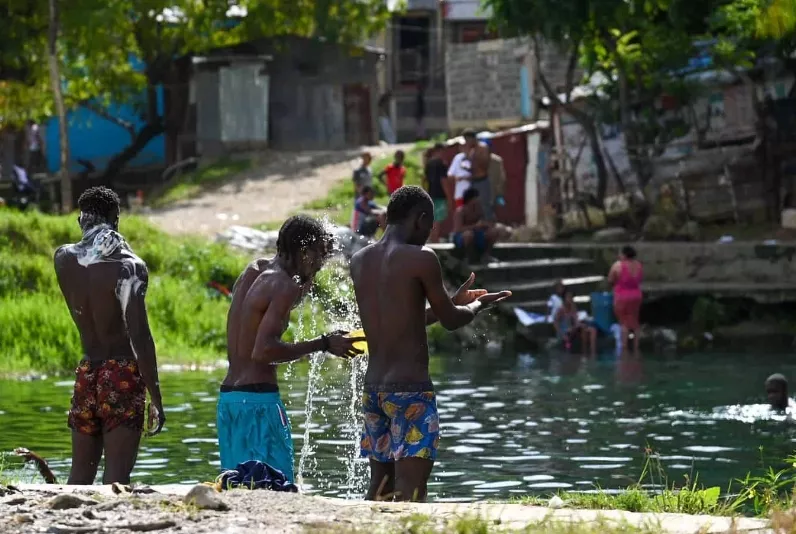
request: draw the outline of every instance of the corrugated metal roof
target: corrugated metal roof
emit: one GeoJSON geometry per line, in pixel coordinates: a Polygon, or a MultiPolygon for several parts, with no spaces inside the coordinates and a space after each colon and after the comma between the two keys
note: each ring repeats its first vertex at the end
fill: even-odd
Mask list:
{"type": "MultiPolygon", "coordinates": [[[[543,120],[495,132],[486,131],[478,132],[475,136],[480,140],[486,140],[518,134],[524,133],[528,133],[549,128],[550,124],[549,121],[543,120]]],[[[446,143],[447,146],[461,144],[465,141],[463,136],[459,136],[454,138],[449,139],[446,143]]]]}

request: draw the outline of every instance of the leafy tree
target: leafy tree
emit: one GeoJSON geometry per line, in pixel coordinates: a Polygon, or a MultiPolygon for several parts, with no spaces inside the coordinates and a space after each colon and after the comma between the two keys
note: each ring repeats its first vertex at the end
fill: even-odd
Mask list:
{"type": "MultiPolygon", "coordinates": [[[[683,135],[691,128],[696,128],[697,139],[703,144],[706,128],[697,124],[693,104],[701,88],[688,80],[689,62],[700,53],[695,43],[707,39],[709,44],[703,50],[719,60],[720,66],[748,79],[745,72],[760,54],[772,51],[796,74],[796,0],[707,0],[701,3],[690,0],[535,0],[532,4],[519,0],[484,0],[492,8],[495,23],[508,34],[528,36],[538,44],[548,42],[561,47],[569,56],[567,82],[562,99],[555,95],[562,89],[551,87],[544,71],[540,71],[540,82],[555,105],[561,106],[583,126],[595,146],[592,123],[601,122],[622,124],[629,161],[639,184],[643,189],[653,175],[653,161],[673,138],[683,135]],[[574,71],[578,63],[588,75],[602,74],[601,98],[591,98],[587,106],[579,111],[570,101],[574,71]],[[680,106],[680,116],[664,121],[652,104],[663,94],[673,96],[680,106]]],[[[598,197],[605,192],[605,175],[598,160],[598,197]]]]}
{"type": "MultiPolygon", "coordinates": [[[[776,124],[773,108],[769,102],[760,100],[749,70],[758,65],[758,60],[765,56],[776,58],[792,75],[796,75],[796,0],[729,0],[717,10],[712,20],[712,31],[717,36],[715,54],[720,66],[732,72],[752,89],[749,93],[757,117],[756,122],[757,138],[754,145],[766,197],[767,215],[770,222],[779,221],[781,206],[781,155],[771,142],[772,126],[776,124]]],[[[796,96],[796,84],[790,90],[790,97],[796,96]]]]}
{"type": "MultiPolygon", "coordinates": [[[[114,176],[153,139],[170,128],[179,128],[183,117],[164,115],[157,107],[157,87],[163,85],[168,90],[173,80],[175,60],[189,53],[201,53],[215,47],[235,44],[249,39],[287,35],[322,38],[335,43],[358,43],[383,27],[389,15],[386,4],[379,0],[240,0],[234,3],[227,0],[71,0],[59,2],[60,34],[58,45],[64,101],[67,110],[83,105],[130,133],[130,144],[109,162],[103,177],[114,176]],[[111,103],[132,105],[145,124],[138,128],[115,117],[108,108],[111,103]],[[130,63],[132,58],[139,60],[138,68],[130,63]]],[[[46,85],[47,70],[39,65],[46,56],[47,4],[44,0],[0,0],[0,14],[6,9],[15,14],[13,19],[0,20],[0,33],[9,21],[16,30],[0,35],[0,81],[5,73],[16,74],[15,81],[0,82],[0,112],[7,121],[52,115],[52,99],[40,90],[46,85]],[[32,56],[31,65],[13,59],[32,56]]]]}
{"type": "Polygon", "coordinates": [[[595,113],[587,107],[573,101],[573,90],[582,81],[577,75],[583,44],[590,40],[594,28],[613,7],[615,0],[603,0],[593,3],[588,0],[535,0],[529,3],[522,0],[483,0],[493,13],[492,22],[505,36],[524,36],[532,41],[536,60],[536,72],[539,82],[551,103],[551,107],[562,109],[582,126],[588,138],[595,161],[598,181],[597,200],[602,205],[607,188],[608,170],[600,145],[599,133],[595,113]],[[563,86],[556,86],[551,74],[543,68],[543,55],[548,46],[567,58],[563,86]]]}

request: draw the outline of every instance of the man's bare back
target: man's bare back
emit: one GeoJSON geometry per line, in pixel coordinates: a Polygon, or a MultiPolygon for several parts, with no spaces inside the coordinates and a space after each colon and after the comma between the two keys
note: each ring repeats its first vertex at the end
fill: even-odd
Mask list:
{"type": "Polygon", "coordinates": [[[367,335],[369,352],[369,365],[365,379],[368,384],[398,384],[417,383],[429,381],[428,368],[428,348],[426,331],[425,294],[416,270],[424,264],[422,257],[434,253],[429,249],[413,245],[381,241],[362,250],[351,259],[351,273],[355,288],[362,324],[367,335]]]}
{"type": "Polygon", "coordinates": [[[110,359],[132,359],[136,358],[124,316],[128,309],[133,285],[147,284],[148,272],[145,263],[130,250],[118,248],[105,258],[97,258],[89,252],[94,234],[90,234],[81,243],[61,246],[56,251],[54,259],[57,278],[71,315],[79,331],[86,359],[93,361],[102,361],[110,359]]]}

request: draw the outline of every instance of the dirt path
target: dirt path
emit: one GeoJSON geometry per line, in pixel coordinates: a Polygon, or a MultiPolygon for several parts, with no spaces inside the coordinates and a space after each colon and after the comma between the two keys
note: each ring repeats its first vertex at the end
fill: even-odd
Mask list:
{"type": "MultiPolygon", "coordinates": [[[[247,226],[285,219],[307,202],[323,197],[343,178],[350,176],[358,161],[359,149],[345,152],[282,153],[269,152],[263,156],[266,162],[218,189],[206,192],[196,198],[178,203],[170,207],[150,212],[148,218],[167,232],[174,234],[198,234],[206,236],[213,236],[233,225],[247,226]]],[[[388,155],[399,149],[408,150],[412,145],[375,146],[368,149],[375,159],[388,155]]]]}

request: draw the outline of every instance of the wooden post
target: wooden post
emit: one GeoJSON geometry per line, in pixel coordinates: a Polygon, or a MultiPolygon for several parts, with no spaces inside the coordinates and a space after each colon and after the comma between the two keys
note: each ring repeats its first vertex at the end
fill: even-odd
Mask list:
{"type": "Polygon", "coordinates": [[[72,186],[70,178],[68,165],[69,159],[69,147],[67,133],[66,112],[63,98],[57,46],[57,40],[59,32],[59,18],[57,0],[49,0],[48,60],[51,86],[59,121],[60,161],[59,173],[61,184],[61,213],[68,213],[72,211],[72,186]]]}

